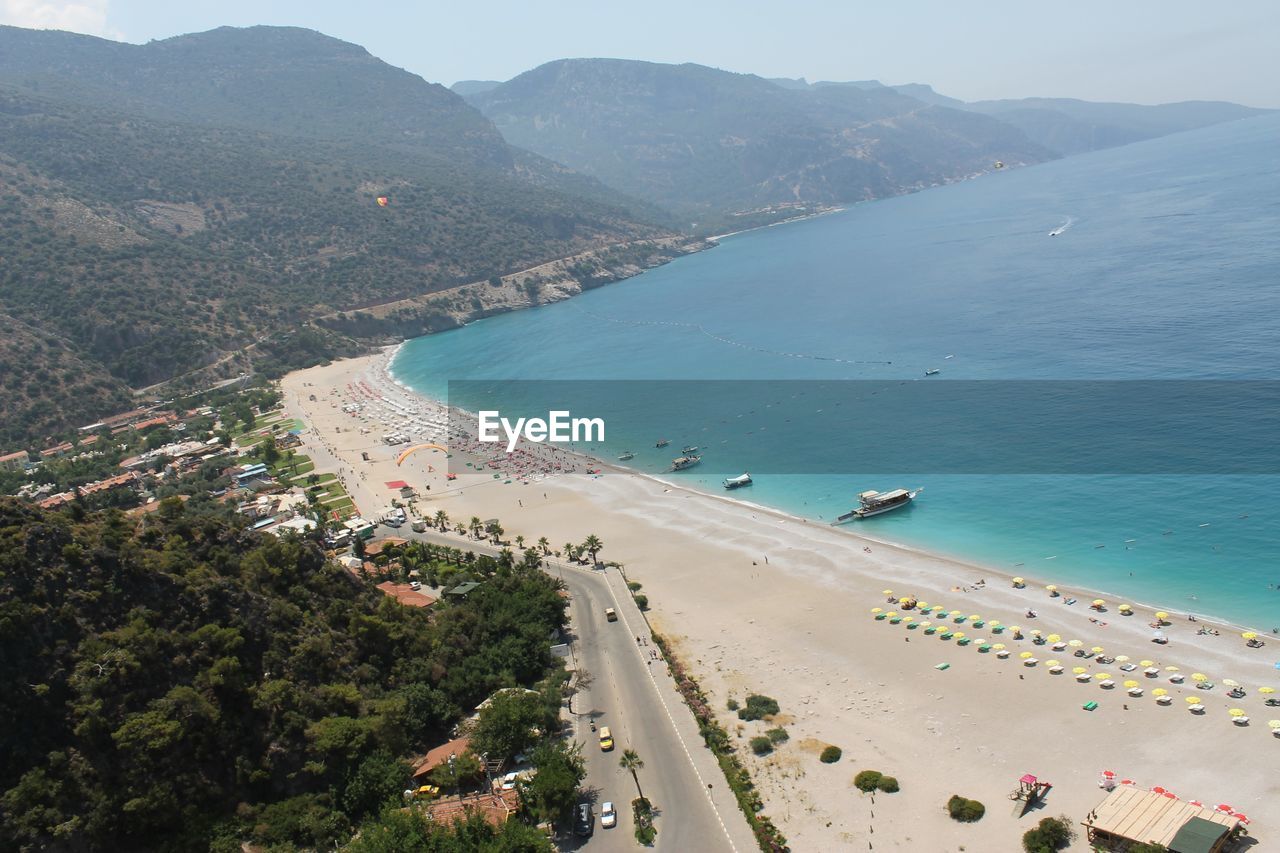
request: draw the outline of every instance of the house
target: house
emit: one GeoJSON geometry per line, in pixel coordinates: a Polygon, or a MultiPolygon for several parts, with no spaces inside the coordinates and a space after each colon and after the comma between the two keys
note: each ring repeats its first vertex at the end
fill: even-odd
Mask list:
{"type": "Polygon", "coordinates": [[[1221,853],[1241,825],[1240,820],[1229,813],[1209,809],[1174,797],[1165,793],[1123,785],[1111,791],[1083,822],[1090,845],[1102,850],[1123,850],[1133,843],[1160,844],[1173,853],[1221,853]]]}
{"type": "Polygon", "coordinates": [[[271,476],[265,464],[259,463],[250,465],[243,465],[234,475],[238,487],[248,487],[257,482],[265,483],[271,481],[271,476]]]}
{"type": "Polygon", "coordinates": [[[313,520],[304,516],[297,516],[271,527],[267,528],[267,532],[271,533],[277,536],[282,536],[289,530],[301,535],[310,530],[315,529],[316,525],[313,520]]]}
{"type": "Polygon", "coordinates": [[[456,599],[464,599],[475,589],[480,586],[480,582],[464,582],[444,592],[445,597],[456,599]]]}
{"type": "MultiPolygon", "coordinates": [[[[74,446],[71,442],[63,442],[55,446],[45,449],[40,452],[41,458],[59,457],[77,448],[75,444],[74,446]]],[[[79,438],[79,448],[87,448],[96,443],[100,438],[96,435],[86,435],[79,438]]]]}
{"type": "Polygon", "coordinates": [[[402,604],[417,607],[429,607],[435,603],[436,599],[412,588],[409,584],[400,584],[389,581],[377,584],[377,588],[387,595],[394,598],[402,604]]]}
{"type": "MultiPolygon", "coordinates": [[[[82,486],[78,490],[81,495],[86,497],[97,493],[109,491],[133,484],[140,479],[140,475],[131,472],[112,477],[82,486]]],[[[76,498],[75,490],[49,496],[37,503],[40,507],[48,509],[55,508],[71,502],[76,498]]]]}
{"type": "Polygon", "coordinates": [[[413,777],[416,783],[420,784],[431,771],[438,767],[447,763],[450,758],[455,758],[467,752],[470,746],[470,738],[466,735],[447,742],[430,750],[420,759],[416,762],[413,768],[413,777]]]}
{"type": "Polygon", "coordinates": [[[21,450],[0,456],[0,469],[10,471],[23,471],[27,467],[29,459],[27,451],[21,450]]]}

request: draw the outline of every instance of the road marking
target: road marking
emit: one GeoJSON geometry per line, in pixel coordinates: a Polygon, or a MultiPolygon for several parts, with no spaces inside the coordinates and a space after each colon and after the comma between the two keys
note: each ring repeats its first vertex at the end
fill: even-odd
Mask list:
{"type": "MultiPolygon", "coordinates": [[[[646,663],[646,669],[650,677],[650,682],[654,689],[695,775],[725,835],[731,850],[737,852],[731,835],[715,803],[710,789],[702,776],[676,723],[650,665],[646,663]]],[[[608,576],[606,567],[604,571],[604,580],[615,606],[615,610],[626,627],[630,636],[634,637],[639,635],[630,634],[631,628],[608,576]]],[[[643,661],[644,659],[637,646],[637,651],[643,661]]]]}

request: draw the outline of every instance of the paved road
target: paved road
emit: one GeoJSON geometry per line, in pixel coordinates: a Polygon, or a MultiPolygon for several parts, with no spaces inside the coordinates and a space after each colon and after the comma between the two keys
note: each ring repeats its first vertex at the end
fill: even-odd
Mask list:
{"type": "MultiPolygon", "coordinates": [[[[617,569],[595,570],[553,562],[547,570],[563,577],[571,596],[571,646],[577,665],[592,673],[593,684],[573,698],[575,738],[582,743],[587,769],[585,785],[595,802],[595,835],[590,839],[562,844],[562,850],[635,851],[630,801],[637,795],[634,781],[618,764],[623,749],[634,749],[646,765],[638,774],[640,786],[655,808],[658,834],[654,849],[666,851],[734,851],[748,853],[757,846],[712,754],[704,746],[691,713],[683,703],[663,662],[651,660],[652,645],[637,645],[638,635],[648,642],[648,628],[617,569]],[[599,804],[611,800],[620,814],[617,828],[605,830],[599,825],[599,804]],[[609,726],[617,744],[608,754],[599,749],[598,734],[588,727],[593,718],[598,726],[609,726]],[[607,623],[604,612],[612,606],[620,620],[607,623]]],[[[491,545],[437,532],[413,533],[403,526],[397,535],[493,555],[499,551],[491,545]]]]}

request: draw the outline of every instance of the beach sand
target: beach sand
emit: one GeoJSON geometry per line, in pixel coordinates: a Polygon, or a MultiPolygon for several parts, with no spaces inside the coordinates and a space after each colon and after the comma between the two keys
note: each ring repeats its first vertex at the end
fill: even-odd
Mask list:
{"type": "MultiPolygon", "coordinates": [[[[342,403],[361,382],[406,411],[433,407],[394,384],[385,372],[388,352],[293,373],[282,381],[286,408],[309,425],[302,437],[319,470],[339,471],[361,510],[370,516],[396,496],[384,483],[404,479],[418,489],[417,512],[429,518],[442,509],[457,523],[473,517],[501,519],[508,541],[524,535],[527,547],[545,535],[555,549],[595,533],[606,543],[600,558],[620,562],[649,598],[653,628],[668,637],[707,691],[763,793],[767,810],[797,851],[838,849],[1012,851],[1039,817],[1064,814],[1076,825],[1104,797],[1099,774],[1107,769],[1144,787],[1165,786],[1184,799],[1230,803],[1251,818],[1250,833],[1268,850],[1280,829],[1280,737],[1272,736],[1266,721],[1280,718],[1280,707],[1266,707],[1257,686],[1280,686],[1280,639],[1269,637],[1265,649],[1246,649],[1237,627],[1190,621],[1172,609],[1168,646],[1150,643],[1153,609],[1137,605],[1133,617],[1088,609],[1094,594],[1056,579],[1027,577],[1027,588],[1015,590],[1007,574],[921,552],[605,466],[598,477],[581,473],[541,476],[529,465],[522,481],[468,473],[446,482],[442,454],[422,451],[400,466],[380,435],[401,425],[396,409],[370,404],[358,415],[343,412],[342,403]],[[1184,685],[1100,665],[982,629],[954,626],[968,635],[1008,644],[1008,660],[872,618],[871,607],[897,608],[886,602],[885,589],[971,614],[1104,647],[1107,653],[1181,667],[1184,685]],[[1009,795],[1025,772],[1055,785],[1043,807],[1015,820],[1009,795]],[[740,723],[724,704],[754,691],[776,698],[782,711],[773,722],[740,723]],[[902,792],[872,798],[853,789],[852,778],[862,768],[897,776],[902,792]],[[981,800],[987,816],[977,824],[955,824],[942,808],[952,793],[981,800]],[[766,759],[749,755],[747,738],[783,724],[791,738],[766,759]],[[1115,690],[1075,682],[1070,669],[1078,665],[1114,676],[1115,690]],[[844,749],[842,761],[824,766],[816,755],[828,743],[844,749]],[[1235,679],[1249,691],[1244,699],[1229,699],[1222,678],[1235,679]],[[1213,690],[1195,690],[1189,675],[1199,671],[1218,684],[1213,690]],[[1129,678],[1140,682],[1146,695],[1130,698],[1120,685],[1129,678]],[[1232,725],[1227,709],[1245,709],[1252,724],[1232,725]],[[1159,686],[1171,691],[1172,705],[1158,706],[1151,694],[1159,686]],[[1189,714],[1184,697],[1201,697],[1207,713],[1189,714]],[[1042,584],[1057,580],[1064,595],[1051,599],[1042,584]],[[1027,668],[1017,656],[1031,650],[1042,663],[1027,668]],[[1067,671],[1054,677],[1043,664],[1060,659],[1067,671]],[[1215,627],[1219,636],[1196,635],[1198,627],[1215,627]],[[1080,707],[1091,699],[1100,705],[1090,713],[1080,707]]],[[[1089,849],[1079,838],[1071,850],[1089,849]]]]}

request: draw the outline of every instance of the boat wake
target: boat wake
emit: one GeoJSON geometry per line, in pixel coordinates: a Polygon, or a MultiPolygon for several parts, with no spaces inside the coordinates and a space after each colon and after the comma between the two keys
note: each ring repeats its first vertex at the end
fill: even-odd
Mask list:
{"type": "Polygon", "coordinates": [[[1049,237],[1055,237],[1060,235],[1070,229],[1075,222],[1073,217],[1068,216],[1064,222],[1057,228],[1049,232],[1049,237]]]}

